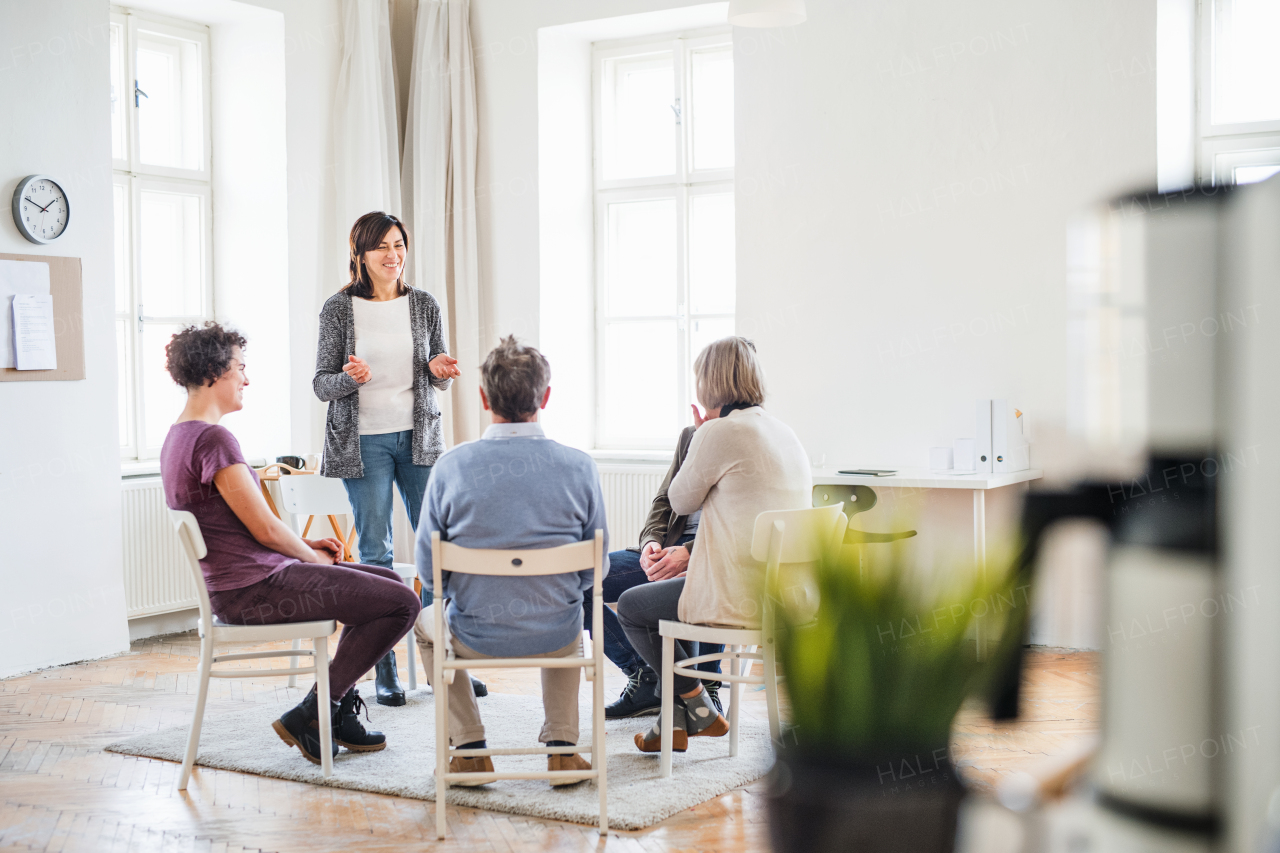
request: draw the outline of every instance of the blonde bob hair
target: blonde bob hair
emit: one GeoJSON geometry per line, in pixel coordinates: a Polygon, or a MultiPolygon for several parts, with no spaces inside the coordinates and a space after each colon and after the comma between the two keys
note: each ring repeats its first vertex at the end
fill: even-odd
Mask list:
{"type": "Polygon", "coordinates": [[[750,405],[762,405],[765,397],[764,373],[757,358],[754,342],[742,337],[730,336],[711,343],[697,356],[694,365],[697,395],[700,402],[709,409],[716,409],[732,403],[744,403],[750,405]]]}

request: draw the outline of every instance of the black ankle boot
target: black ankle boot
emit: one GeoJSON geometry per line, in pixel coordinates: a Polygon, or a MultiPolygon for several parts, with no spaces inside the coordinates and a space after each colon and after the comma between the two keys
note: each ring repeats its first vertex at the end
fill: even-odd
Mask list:
{"type": "Polygon", "coordinates": [[[617,701],[605,708],[606,719],[617,719],[659,713],[661,703],[657,694],[658,680],[656,673],[650,668],[646,666],[628,673],[628,683],[617,701]]]}
{"type": "Polygon", "coordinates": [[[361,710],[364,710],[367,718],[367,708],[360,694],[353,686],[341,699],[333,719],[334,741],[352,752],[369,752],[383,750],[386,745],[385,735],[379,731],[367,731],[359,718],[361,710]]]}
{"type": "MultiPolygon", "coordinates": [[[[307,760],[315,764],[321,764],[321,754],[316,689],[314,686],[301,703],[288,711],[273,723],[273,728],[281,739],[290,746],[297,746],[307,760]]],[[[333,756],[338,755],[339,747],[335,730],[331,744],[333,756]]],[[[336,715],[339,703],[328,702],[331,718],[336,715]]]]}
{"type": "Polygon", "coordinates": [[[376,691],[377,702],[382,705],[389,706],[402,706],[406,704],[405,692],[399,680],[396,666],[394,649],[376,663],[375,669],[376,691]]]}
{"type": "Polygon", "coordinates": [[[478,679],[471,677],[471,682],[474,694],[477,698],[484,697],[488,695],[487,685],[478,679]]]}

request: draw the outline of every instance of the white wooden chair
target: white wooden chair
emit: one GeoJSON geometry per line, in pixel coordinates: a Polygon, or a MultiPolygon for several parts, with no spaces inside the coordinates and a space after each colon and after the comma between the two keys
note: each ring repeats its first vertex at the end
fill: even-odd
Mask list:
{"type": "Polygon", "coordinates": [[[498,576],[534,576],[571,573],[593,569],[593,636],[603,637],[603,532],[597,529],[593,540],[542,549],[510,550],[467,549],[441,540],[438,531],[432,531],[433,606],[434,636],[432,665],[436,719],[436,819],[438,839],[446,838],[446,795],[449,781],[463,780],[472,782],[521,779],[596,778],[599,791],[599,834],[607,835],[607,777],[603,642],[592,643],[592,657],[526,657],[456,660],[445,652],[446,628],[441,596],[443,572],[498,576]],[[581,667],[593,685],[592,746],[470,749],[458,749],[449,745],[448,690],[457,669],[538,668],[566,668],[581,667]],[[591,771],[545,771],[477,773],[448,773],[449,757],[550,754],[592,754],[591,771]]]}
{"type": "MultiPolygon", "coordinates": [[[[674,714],[674,675],[702,679],[709,675],[695,668],[700,662],[716,660],[730,661],[729,671],[720,675],[720,680],[729,682],[730,758],[738,754],[740,684],[764,685],[771,736],[776,743],[780,740],[780,721],[778,704],[775,648],[770,597],[763,594],[762,628],[753,629],[693,624],[661,619],[658,630],[663,638],[661,685],[661,749],[660,772],[663,777],[671,776],[674,714]],[[676,640],[725,645],[725,651],[688,658],[677,664],[673,658],[676,640]],[[753,661],[763,661],[763,676],[750,675],[753,661]]],[[[843,541],[847,520],[839,505],[809,509],[770,511],[759,514],[754,522],[751,557],[766,564],[766,589],[775,589],[780,565],[816,562],[824,550],[843,541]]]]}
{"type": "MultiPolygon", "coordinates": [[[[327,519],[334,533],[344,544],[344,561],[354,561],[358,546],[354,522],[354,513],[344,486],[340,480],[309,473],[304,475],[282,476],[278,482],[284,510],[294,515],[307,515],[301,536],[306,537],[315,518],[321,516],[327,519]],[[346,534],[342,533],[338,516],[351,516],[351,523],[346,534]]],[[[412,631],[406,638],[406,660],[408,668],[408,689],[417,689],[415,652],[412,631]]],[[[413,588],[417,577],[416,566],[411,563],[394,563],[392,567],[406,584],[413,588]]],[[[296,679],[290,678],[289,687],[296,686],[296,679]]],[[[295,643],[293,648],[300,648],[300,643],[295,643]]]]}
{"type": "Polygon", "coordinates": [[[196,584],[200,608],[199,629],[201,644],[197,701],[177,788],[185,791],[195,761],[211,678],[238,678],[289,675],[292,683],[297,674],[315,674],[320,720],[321,765],[324,777],[332,776],[331,720],[326,710],[330,691],[328,639],[337,628],[334,620],[248,626],[228,625],[214,622],[207,587],[198,561],[207,555],[207,549],[195,517],[191,512],[170,510],[170,515],[196,584]],[[263,643],[293,639],[294,650],[238,653],[214,656],[214,646],[219,643],[263,643]],[[213,670],[213,664],[271,657],[291,657],[291,667],[284,669],[213,670]],[[313,666],[297,668],[297,656],[313,656],[313,666]],[[312,639],[314,650],[300,650],[297,643],[302,639],[312,639]]]}

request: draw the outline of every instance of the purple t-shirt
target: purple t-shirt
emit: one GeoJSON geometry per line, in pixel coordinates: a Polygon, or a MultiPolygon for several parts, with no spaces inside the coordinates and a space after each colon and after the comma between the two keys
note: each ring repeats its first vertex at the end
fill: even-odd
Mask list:
{"type": "MultiPolygon", "coordinates": [[[[167,505],[172,509],[190,511],[196,518],[209,553],[200,561],[209,592],[239,589],[256,583],[285,567],[301,561],[275,551],[257,542],[246,526],[234,513],[213,483],[216,472],[236,464],[246,464],[238,442],[231,432],[224,427],[197,420],[174,423],[168,432],[160,454],[161,472],[167,505]]],[[[251,470],[256,485],[259,475],[251,470]]]]}

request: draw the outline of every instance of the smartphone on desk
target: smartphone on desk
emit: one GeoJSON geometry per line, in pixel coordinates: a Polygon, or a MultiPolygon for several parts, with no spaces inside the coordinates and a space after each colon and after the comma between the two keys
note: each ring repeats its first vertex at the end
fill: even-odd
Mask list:
{"type": "Polygon", "coordinates": [[[838,470],[839,474],[866,476],[874,476],[878,477],[889,476],[896,474],[897,470],[873,469],[851,469],[847,470],[838,470]]]}

